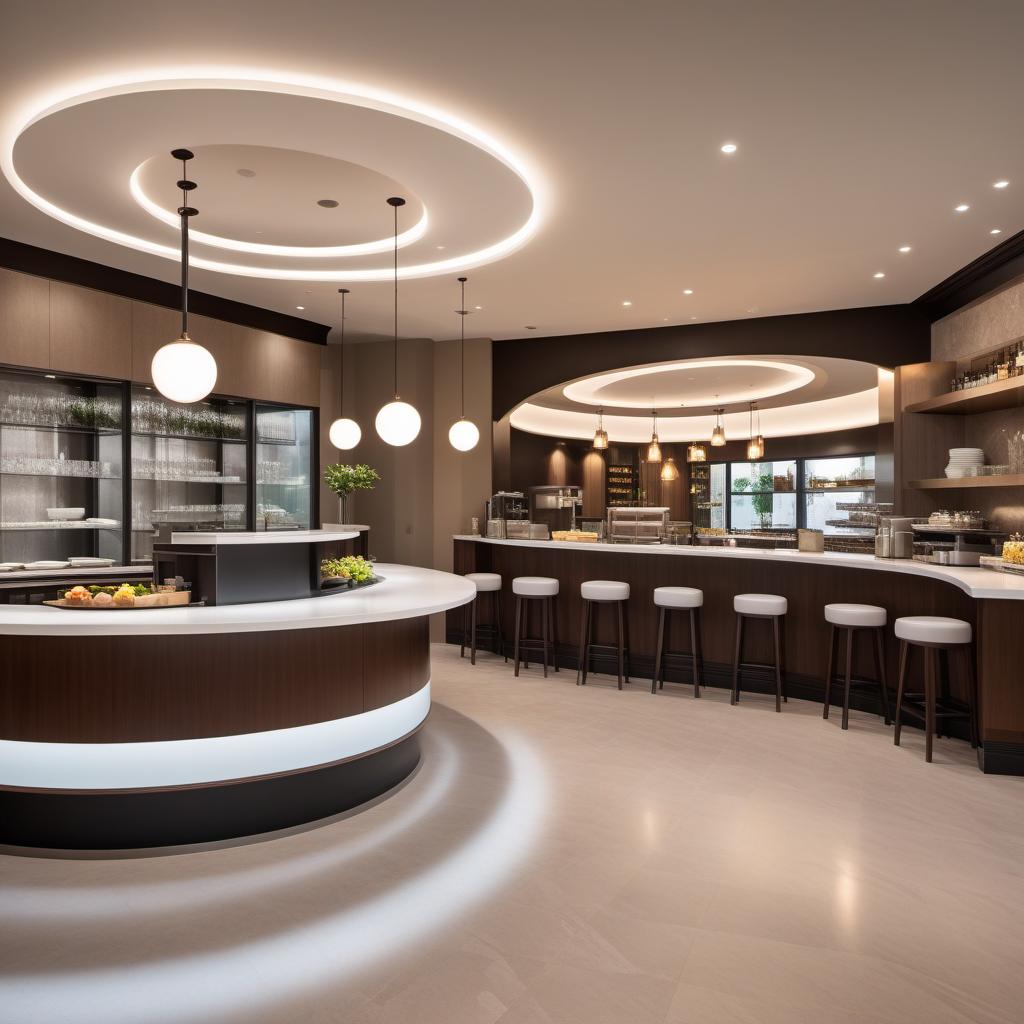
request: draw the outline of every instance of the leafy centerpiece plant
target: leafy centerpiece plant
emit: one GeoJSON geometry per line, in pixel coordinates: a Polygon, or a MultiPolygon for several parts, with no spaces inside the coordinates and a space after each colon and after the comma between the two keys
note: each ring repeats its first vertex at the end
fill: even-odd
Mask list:
{"type": "Polygon", "coordinates": [[[344,464],[332,464],[325,468],[323,477],[326,484],[340,498],[341,508],[341,520],[344,525],[349,520],[349,499],[356,490],[372,490],[376,482],[380,480],[379,474],[372,468],[365,464],[348,465],[344,464]]]}

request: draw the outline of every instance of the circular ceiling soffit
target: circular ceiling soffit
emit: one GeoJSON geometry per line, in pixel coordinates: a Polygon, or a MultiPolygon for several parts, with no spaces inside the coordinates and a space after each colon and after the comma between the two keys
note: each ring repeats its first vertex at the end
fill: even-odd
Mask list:
{"type": "MultiPolygon", "coordinates": [[[[529,214],[521,224],[498,241],[450,258],[409,264],[398,269],[400,279],[430,277],[474,268],[503,258],[525,245],[541,226],[546,214],[546,189],[538,172],[523,158],[487,132],[444,110],[367,85],[273,70],[251,68],[183,66],[136,72],[122,72],[62,85],[26,105],[4,126],[0,141],[0,168],[12,186],[24,199],[49,216],[73,228],[114,243],[178,262],[180,255],[177,245],[164,244],[78,215],[32,188],[15,167],[15,149],[19,139],[29,128],[62,111],[104,99],[140,94],[189,90],[221,90],[294,96],[378,112],[422,125],[462,141],[507,168],[521,184],[529,198],[529,214]]],[[[193,267],[218,273],[276,280],[369,282],[391,280],[392,267],[321,267],[263,266],[225,262],[197,254],[189,260],[193,267]]],[[[233,241],[212,235],[225,248],[251,252],[257,256],[294,256],[272,246],[245,250],[222,243],[233,241]]],[[[194,140],[168,139],[168,145],[194,140]]]]}
{"type": "Polygon", "coordinates": [[[758,401],[793,391],[809,384],[816,378],[813,370],[795,363],[761,359],[732,358],[728,359],[698,359],[631,367],[596,375],[569,383],[562,390],[567,399],[584,405],[617,408],[649,409],[654,408],[726,406],[741,402],[758,401]]]}

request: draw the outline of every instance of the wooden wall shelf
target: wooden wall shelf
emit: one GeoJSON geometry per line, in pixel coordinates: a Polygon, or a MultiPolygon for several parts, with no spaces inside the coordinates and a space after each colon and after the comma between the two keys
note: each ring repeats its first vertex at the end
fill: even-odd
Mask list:
{"type": "Polygon", "coordinates": [[[957,478],[939,478],[908,481],[908,486],[913,489],[925,490],[940,489],[950,489],[948,490],[998,487],[1003,488],[1024,486],[1024,474],[1003,474],[1003,475],[957,478]]]}
{"type": "Polygon", "coordinates": [[[904,411],[914,413],[955,414],[972,414],[1014,408],[1024,404],[1024,375],[961,391],[947,393],[907,406],[904,411]]]}

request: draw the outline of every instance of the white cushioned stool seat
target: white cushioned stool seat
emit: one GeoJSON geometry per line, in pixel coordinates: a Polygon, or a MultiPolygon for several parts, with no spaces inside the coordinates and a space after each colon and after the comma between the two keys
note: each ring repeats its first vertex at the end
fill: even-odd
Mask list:
{"type": "Polygon", "coordinates": [[[684,587],[674,587],[667,586],[655,588],[653,592],[653,604],[659,607],[683,609],[697,608],[703,606],[703,593],[700,589],[684,587]]]}
{"type": "Polygon", "coordinates": [[[467,573],[464,578],[474,583],[478,592],[485,592],[500,591],[502,584],[502,578],[500,574],[490,573],[467,573]]]}
{"type": "Polygon", "coordinates": [[[886,609],[882,607],[864,604],[842,603],[832,603],[824,606],[824,616],[826,621],[835,625],[851,627],[880,627],[885,626],[887,619],[886,609]]]}
{"type": "Polygon", "coordinates": [[[630,587],[628,583],[616,581],[595,580],[581,583],[580,593],[583,599],[593,601],[615,601],[628,600],[630,593],[630,587]]]}
{"type": "Polygon", "coordinates": [[[787,614],[788,602],[785,597],[777,595],[752,593],[734,596],[734,611],[740,614],[750,615],[775,616],[787,614]]]}
{"type": "Polygon", "coordinates": [[[557,595],[559,591],[559,581],[555,578],[524,576],[514,578],[512,584],[513,594],[526,597],[544,597],[557,595]]]}
{"type": "Polygon", "coordinates": [[[944,644],[963,644],[970,643],[972,639],[972,628],[969,622],[948,617],[934,616],[911,616],[898,618],[895,622],[894,631],[897,638],[914,642],[944,644]]]}

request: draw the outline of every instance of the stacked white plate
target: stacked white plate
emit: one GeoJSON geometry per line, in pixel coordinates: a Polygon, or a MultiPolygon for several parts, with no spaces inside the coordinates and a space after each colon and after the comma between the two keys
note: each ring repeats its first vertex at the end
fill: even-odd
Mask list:
{"type": "Polygon", "coordinates": [[[984,451],[979,448],[955,448],[949,450],[949,463],[945,470],[946,478],[957,479],[974,474],[972,468],[984,465],[985,461],[984,451]]]}

